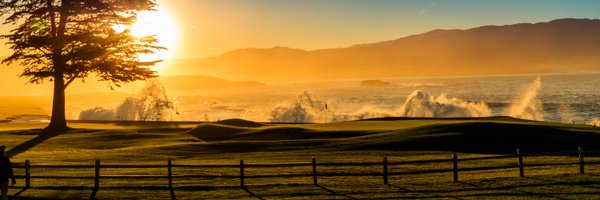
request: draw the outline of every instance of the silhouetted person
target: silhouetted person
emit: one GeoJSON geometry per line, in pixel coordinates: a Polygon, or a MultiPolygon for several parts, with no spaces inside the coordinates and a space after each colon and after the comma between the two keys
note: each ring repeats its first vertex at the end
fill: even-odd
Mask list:
{"type": "Polygon", "coordinates": [[[2,200],[7,200],[8,192],[8,179],[11,178],[12,180],[11,184],[16,184],[16,181],[13,172],[11,164],[9,158],[8,158],[4,156],[4,152],[6,147],[5,145],[1,145],[0,148],[0,185],[2,200]]]}

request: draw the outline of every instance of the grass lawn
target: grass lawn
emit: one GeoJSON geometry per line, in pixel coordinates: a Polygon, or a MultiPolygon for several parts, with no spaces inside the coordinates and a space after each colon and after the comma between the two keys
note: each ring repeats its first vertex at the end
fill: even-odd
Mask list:
{"type": "MultiPolygon", "coordinates": [[[[170,159],[176,164],[239,164],[239,159],[244,159],[246,164],[293,163],[309,163],[313,156],[320,162],[381,162],[383,155],[391,162],[450,158],[452,152],[459,152],[459,158],[478,157],[502,154],[514,154],[516,148],[522,148],[525,155],[525,164],[567,162],[577,162],[577,146],[583,146],[589,154],[585,161],[596,162],[600,160],[596,153],[600,148],[600,129],[590,126],[528,121],[502,117],[488,118],[424,119],[391,118],[324,124],[278,124],[258,123],[240,120],[226,120],[214,123],[144,122],[71,122],[70,126],[76,129],[65,133],[40,133],[43,124],[0,122],[0,143],[9,146],[6,153],[14,164],[30,160],[32,165],[49,164],[81,164],[92,165],[97,158],[104,164],[164,164],[170,159]],[[528,157],[526,153],[571,152],[538,157],[528,157]]],[[[460,172],[460,183],[453,183],[451,173],[392,176],[387,186],[379,176],[343,177],[320,177],[318,186],[312,185],[312,177],[246,179],[246,189],[239,187],[239,178],[174,178],[174,192],[178,199],[230,199],[234,198],[267,199],[411,199],[420,198],[475,199],[487,198],[544,199],[596,199],[600,192],[600,166],[591,164],[586,167],[586,174],[579,174],[578,165],[527,167],[523,178],[518,177],[518,169],[460,172]]],[[[89,199],[93,189],[93,179],[32,179],[32,187],[24,190],[20,187],[10,188],[10,194],[17,194],[19,199],[89,199]]],[[[125,179],[101,179],[100,187],[95,196],[99,199],[167,199],[171,197],[166,179],[129,180],[125,179]]],[[[208,175],[239,175],[239,169],[205,168],[199,169],[173,168],[173,175],[203,174],[208,175]]],[[[311,167],[286,168],[246,168],[246,175],[264,175],[298,173],[311,173],[311,167]]],[[[94,169],[71,169],[59,171],[55,169],[32,168],[32,176],[53,175],[94,176],[94,169]]],[[[452,169],[452,163],[434,163],[430,164],[394,165],[389,167],[390,173],[432,169],[452,169]]],[[[166,175],[166,168],[152,169],[102,169],[102,175],[166,175]]],[[[516,158],[459,162],[459,168],[515,165],[516,158]]],[[[318,172],[348,172],[359,173],[381,172],[382,166],[340,167],[318,166],[318,172]]],[[[22,169],[14,169],[18,175],[24,173],[22,169]]],[[[18,185],[24,185],[21,178],[18,185]]]]}

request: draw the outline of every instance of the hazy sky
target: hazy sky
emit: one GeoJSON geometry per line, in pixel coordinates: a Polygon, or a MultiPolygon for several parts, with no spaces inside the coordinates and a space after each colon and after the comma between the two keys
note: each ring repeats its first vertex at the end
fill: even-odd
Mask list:
{"type": "MultiPolygon", "coordinates": [[[[309,50],[313,49],[346,47],[354,44],[378,42],[425,32],[435,29],[464,29],[487,25],[501,25],[528,22],[542,22],[560,18],[600,18],[600,1],[595,0],[418,0],[157,0],[176,30],[173,35],[175,44],[171,49],[175,53],[174,58],[191,58],[213,56],[235,49],[252,47],[265,48],[277,46],[285,46],[309,50]]],[[[0,50],[0,56],[5,56],[11,53],[3,46],[0,50]]],[[[0,30],[5,33],[9,30],[4,26],[0,30]]]]}
{"type": "Polygon", "coordinates": [[[360,43],[368,43],[394,39],[435,29],[463,29],[486,25],[501,25],[526,22],[542,22],[560,18],[600,18],[600,1],[596,0],[449,0],[175,0],[158,0],[160,4],[170,12],[180,28],[179,57],[200,57],[216,55],[236,48],[285,46],[310,50],[312,49],[344,47],[360,43]]]}

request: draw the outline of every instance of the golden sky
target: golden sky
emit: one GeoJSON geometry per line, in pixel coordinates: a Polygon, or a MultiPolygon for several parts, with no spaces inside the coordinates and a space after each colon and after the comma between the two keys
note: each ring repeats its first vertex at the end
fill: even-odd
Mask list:
{"type": "Polygon", "coordinates": [[[600,5],[600,1],[590,0],[531,0],[527,1],[433,0],[260,0],[159,0],[158,2],[176,21],[179,32],[177,58],[191,58],[213,56],[239,48],[268,48],[276,46],[284,46],[307,50],[345,47],[356,44],[379,42],[421,33],[436,29],[464,29],[487,25],[501,25],[528,22],[532,23],[549,21],[560,18],[600,18],[600,12],[596,12],[600,5]]]}
{"type": "MultiPolygon", "coordinates": [[[[434,0],[261,0],[158,0],[159,13],[152,16],[142,16],[151,25],[144,25],[149,34],[158,34],[170,47],[169,59],[180,59],[216,56],[228,51],[241,48],[268,48],[276,46],[284,46],[308,50],[345,47],[356,44],[379,42],[421,33],[436,29],[464,29],[487,25],[501,25],[528,22],[529,23],[549,21],[560,18],[600,18],[600,1],[590,0],[532,0],[526,1],[434,0]]],[[[0,55],[5,56],[11,52],[5,46],[0,49],[0,55]]],[[[0,25],[1,33],[8,33],[11,27],[0,25]]]]}
{"type": "MultiPolygon", "coordinates": [[[[178,63],[175,61],[216,56],[239,48],[268,48],[280,46],[309,50],[329,48],[342,48],[357,44],[371,43],[396,39],[437,29],[466,29],[486,25],[503,25],[507,24],[545,22],[560,18],[600,18],[600,0],[531,0],[525,1],[445,0],[261,0],[158,0],[158,13],[143,13],[134,30],[138,35],[155,34],[169,50],[150,58],[157,58],[166,60],[156,68],[162,75],[170,75],[169,64],[178,63]]],[[[13,82],[27,82],[16,77],[21,67],[13,66],[9,69],[5,67],[0,68],[1,79],[13,82]]],[[[8,46],[0,46],[0,58],[12,54],[8,46]]],[[[0,32],[6,35],[12,27],[8,25],[0,25],[0,32]]]]}

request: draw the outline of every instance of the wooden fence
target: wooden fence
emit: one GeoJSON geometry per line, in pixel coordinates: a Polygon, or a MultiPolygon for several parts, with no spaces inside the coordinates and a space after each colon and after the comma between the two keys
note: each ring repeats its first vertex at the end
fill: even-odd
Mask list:
{"type": "Polygon", "coordinates": [[[600,161],[589,162],[585,162],[583,148],[579,147],[577,152],[578,156],[578,160],[571,162],[527,164],[524,161],[524,157],[532,157],[554,155],[575,155],[575,152],[571,152],[539,154],[524,154],[518,148],[515,155],[500,155],[480,157],[464,158],[459,158],[457,153],[453,153],[451,158],[445,159],[416,160],[412,161],[388,161],[388,157],[383,157],[382,162],[326,162],[318,163],[316,158],[312,158],[310,163],[265,164],[245,164],[244,160],[240,160],[239,165],[235,164],[209,164],[201,165],[173,164],[171,160],[167,161],[166,165],[135,165],[113,164],[101,164],[100,160],[96,160],[94,165],[31,165],[29,159],[22,164],[13,163],[13,168],[23,168],[25,174],[16,175],[16,178],[25,178],[25,188],[31,187],[31,179],[94,179],[94,191],[92,197],[100,186],[100,179],[168,179],[168,185],[172,197],[175,198],[173,187],[173,179],[182,178],[224,178],[239,179],[241,188],[246,186],[245,179],[260,178],[279,178],[302,177],[312,177],[314,185],[318,185],[318,177],[355,176],[365,176],[380,177],[384,184],[388,184],[390,176],[412,175],[436,173],[452,173],[454,182],[459,182],[459,172],[508,169],[518,169],[520,178],[525,176],[525,167],[555,166],[568,165],[579,165],[579,173],[585,173],[585,165],[600,164],[600,161]],[[291,167],[312,167],[312,173],[273,174],[269,175],[245,175],[245,169],[250,168],[288,168],[291,167]],[[48,175],[31,175],[31,168],[56,169],[95,169],[95,176],[88,176],[48,175]],[[239,168],[239,175],[219,175],[199,174],[173,175],[173,168],[202,169],[224,169],[239,168]],[[166,169],[166,174],[158,175],[101,175],[101,169],[151,169],[166,169]],[[516,159],[517,165],[491,166],[460,168],[458,163],[466,161],[477,161],[503,159],[510,159],[508,158],[516,159]],[[430,169],[413,171],[395,172],[391,172],[387,169],[392,166],[423,164],[430,164],[432,163],[448,163],[449,168],[441,169],[430,169]],[[324,166],[338,167],[382,166],[382,171],[362,173],[350,172],[334,172],[318,171],[318,167],[326,167],[324,166]]]}

